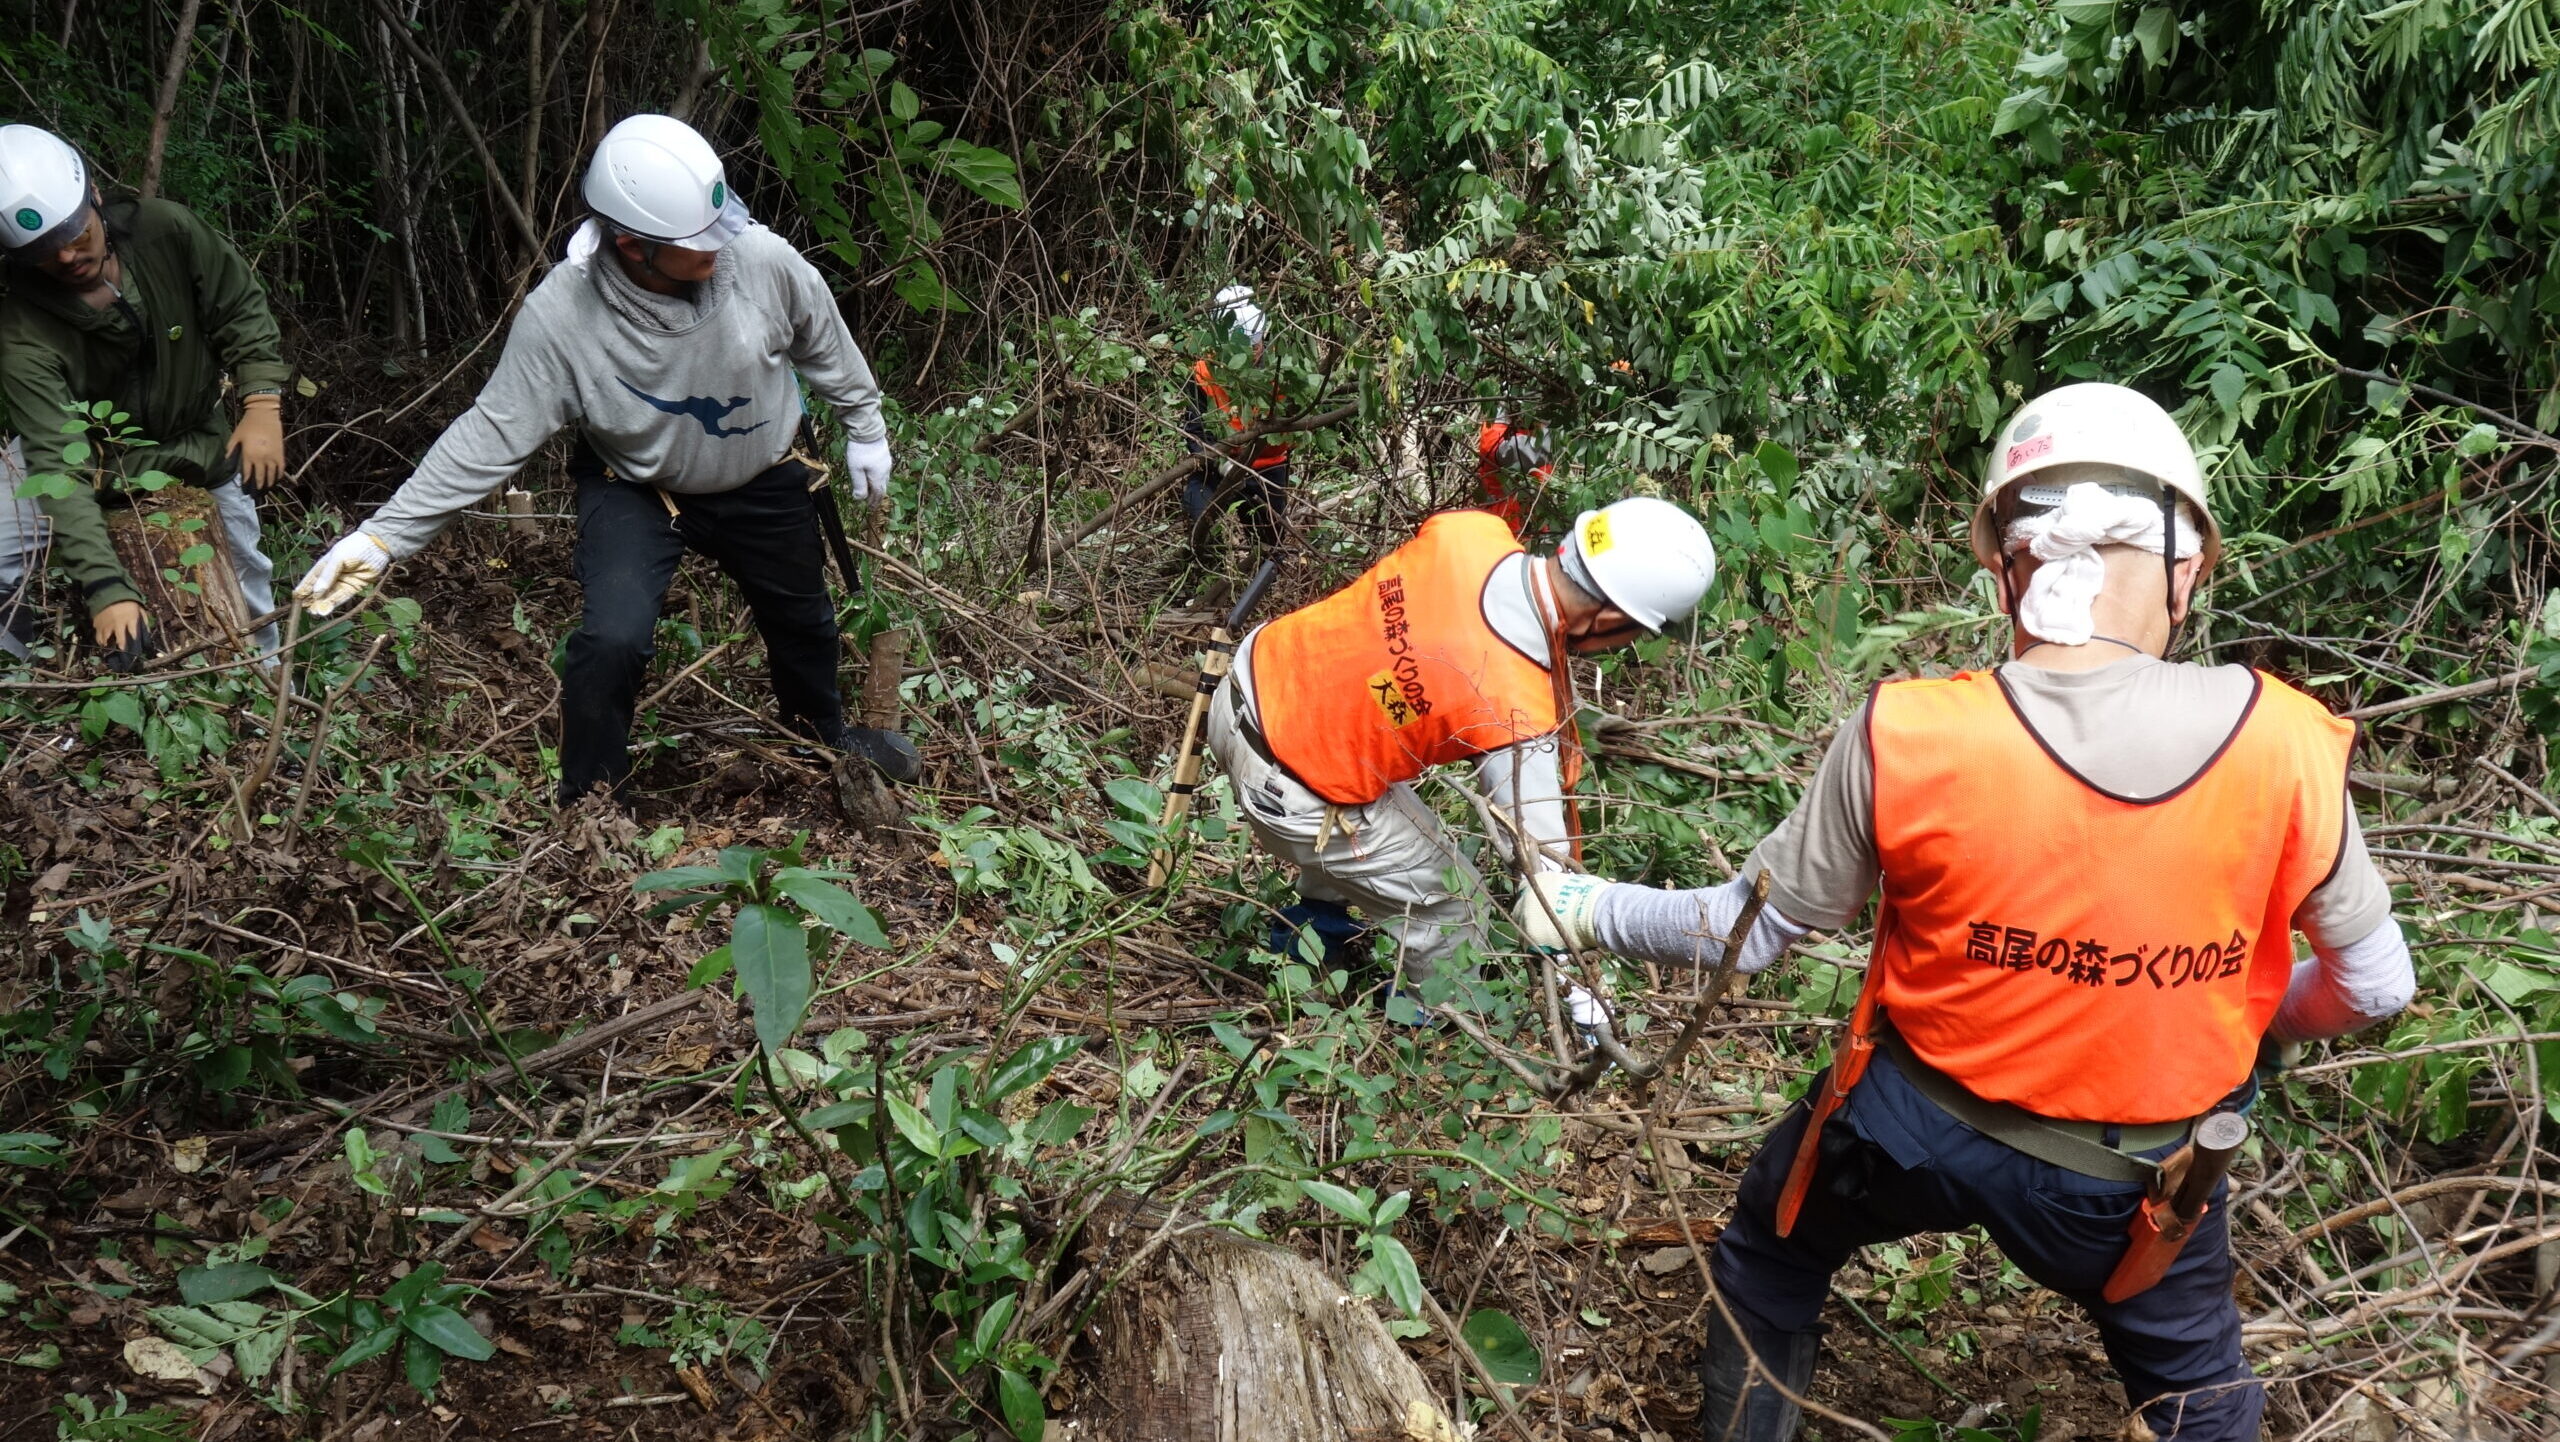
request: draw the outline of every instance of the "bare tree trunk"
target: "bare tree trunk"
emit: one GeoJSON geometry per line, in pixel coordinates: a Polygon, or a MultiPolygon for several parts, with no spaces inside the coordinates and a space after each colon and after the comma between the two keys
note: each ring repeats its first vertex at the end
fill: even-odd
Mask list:
{"type": "MultiPolygon", "coordinates": [[[[520,155],[518,196],[520,209],[530,217],[537,206],[542,122],[548,78],[543,53],[546,4],[538,3],[528,6],[527,65],[527,112],[520,155]]],[[[539,265],[545,257],[538,248],[528,259],[528,264],[539,265]]]]}
{"type": "Polygon", "coordinates": [[[694,109],[700,100],[704,89],[716,72],[715,62],[707,39],[698,39],[696,50],[685,80],[674,102],[667,113],[674,119],[691,123],[694,109]]]}
{"type": "Polygon", "coordinates": [[[76,21],[79,7],[79,0],[64,0],[62,21],[58,43],[58,48],[67,51],[76,21]]]}
{"type": "Polygon", "coordinates": [[[202,0],[182,0],[175,36],[170,47],[155,105],[139,192],[146,199],[158,193],[169,126],[182,84],[202,0]]]}
{"type": "MultiPolygon", "coordinates": [[[[538,261],[542,247],[540,237],[510,188],[484,136],[470,116],[468,106],[443,65],[410,33],[416,10],[404,22],[384,0],[375,0],[374,7],[388,39],[395,41],[411,60],[411,72],[433,81],[449,112],[480,160],[492,188],[538,261]]],[[[412,206],[424,204],[424,181],[411,199],[412,206]]],[[[395,101],[405,94],[405,88],[395,90],[395,101]]]]}

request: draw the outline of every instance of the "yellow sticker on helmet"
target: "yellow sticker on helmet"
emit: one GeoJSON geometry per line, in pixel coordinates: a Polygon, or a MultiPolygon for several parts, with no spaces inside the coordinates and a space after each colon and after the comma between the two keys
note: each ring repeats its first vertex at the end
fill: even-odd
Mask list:
{"type": "Polygon", "coordinates": [[[1614,544],[1609,518],[1604,514],[1594,512],[1583,524],[1580,538],[1581,548],[1586,558],[1595,557],[1606,553],[1614,544]]]}

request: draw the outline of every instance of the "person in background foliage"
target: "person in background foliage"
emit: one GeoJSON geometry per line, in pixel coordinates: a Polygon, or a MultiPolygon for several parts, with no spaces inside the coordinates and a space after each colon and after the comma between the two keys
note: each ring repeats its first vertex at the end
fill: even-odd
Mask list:
{"type": "MultiPolygon", "coordinates": [[[[247,614],[273,612],[272,563],[263,552],[257,508],[248,491],[275,485],[287,472],[280,397],[289,372],[268,300],[243,255],[191,211],[166,200],[104,196],[75,148],[49,132],[27,125],[0,125],[0,248],[6,248],[10,285],[0,301],[0,395],[24,439],[24,463],[31,477],[68,476],[73,484],[40,498],[54,557],[70,576],[111,665],[130,670],[155,648],[140,594],[112,548],[102,507],[123,502],[119,482],[156,470],[211,492],[247,614]],[[101,401],[112,401],[144,444],[120,446],[105,429],[92,427],[86,463],[67,461],[65,423],[77,409],[101,401]],[[227,371],[238,395],[241,418],[231,420],[221,393],[227,371]]],[[[42,542],[13,507],[0,567],[23,566],[42,542]]],[[[272,625],[255,637],[262,651],[276,644],[272,625]]]]}
{"type": "MultiPolygon", "coordinates": [[[[1192,371],[1191,404],[1185,427],[1190,451],[1205,458],[1185,483],[1181,500],[1186,517],[1196,523],[1217,504],[1237,510],[1245,517],[1257,541],[1266,546],[1278,540],[1291,481],[1289,446],[1266,441],[1227,443],[1221,437],[1272,418],[1270,411],[1240,404],[1218,377],[1210,355],[1197,358],[1192,371]]],[[[1249,343],[1254,361],[1262,360],[1269,322],[1247,286],[1229,285],[1218,292],[1215,305],[1228,324],[1249,343]]]]}
{"type": "Polygon", "coordinates": [[[1485,947],[1481,878],[1411,783],[1428,767],[1470,760],[1497,824],[1495,842],[1525,875],[1566,865],[1578,846],[1566,796],[1579,775],[1569,658],[1622,648],[1692,612],[1713,581],[1715,553],[1700,522],[1668,501],[1638,497],[1582,514],[1554,556],[1531,556],[1494,515],[1469,509],[1430,516],[1412,539],[1337,593],[1255,629],[1244,638],[1207,718],[1207,744],[1232,782],[1249,828],[1265,850],[1297,869],[1301,904],[1284,915],[1340,948],[1361,935],[1346,908],[1356,906],[1399,945],[1404,974],[1421,981],[1463,944],[1485,947]]]}
{"type": "Polygon", "coordinates": [[[1544,425],[1516,422],[1505,412],[1480,427],[1477,446],[1478,458],[1477,480],[1488,510],[1503,519],[1516,537],[1522,534],[1529,500],[1553,478],[1554,468],[1551,446],[1544,425]]]}
{"type": "Polygon", "coordinates": [[[640,114],[606,134],[583,181],[590,218],[571,240],[567,257],[525,301],[497,366],[471,408],[448,426],[398,493],[318,561],[295,590],[324,615],[426,544],[461,510],[498,488],[559,430],[575,426],[576,563],[585,609],[566,650],[560,801],[619,786],[630,770],[627,738],[665,593],[687,549],[713,558],[738,584],[763,638],[786,724],[903,782],[920,774],[920,756],[902,734],[847,725],[837,679],[839,633],[825,579],[815,472],[790,454],[802,413],[800,381],[835,409],[848,438],[844,462],[856,498],[884,503],[892,465],[877,383],[820,274],[786,241],[750,219],[709,143],[672,117],[640,114]]]}
{"type": "Polygon", "coordinates": [[[2156,1179],[2185,1167],[2195,1124],[2255,1100],[2254,1064],[2277,1064],[2283,1044],[2340,1035],[2394,1015],[2414,996],[2414,967],[2346,795],[2352,725],[2269,675],[2164,660],[2221,543],[2196,457],[2172,417],[2122,386],[2082,383],[2034,399],[1998,433],[1971,540],[2015,624],[2012,658],[1993,671],[1884,683],[1833,742],[1804,799],[1727,886],[1675,893],[1574,876],[1541,878],[1519,916],[1531,940],[1672,964],[1714,965],[1758,875],[1768,873],[1770,899],[1737,964],[1760,971],[1805,929],[1848,926],[1880,885],[1883,899],[1856,1024],[1824,1092],[1827,1120],[1800,1101],[1750,1165],[1711,1264],[1719,1296],[1703,1354],[1705,1437],[1770,1442],[1794,1437],[1833,1273],[1863,1246],[1979,1224],[2022,1271],[2089,1309],[2132,1404],[2160,1438],[2256,1439],[2264,1398],[2243,1357],[2222,1191],[2157,1283],[2107,1301],[2134,1217],[2156,1179]],[[2315,954],[2297,964],[2291,934],[2299,929],[2315,954]]]}
{"type": "Polygon", "coordinates": [[[11,434],[0,440],[0,654],[27,661],[37,633],[32,608],[28,605],[50,532],[50,525],[35,502],[18,496],[26,475],[22,438],[11,434]]]}

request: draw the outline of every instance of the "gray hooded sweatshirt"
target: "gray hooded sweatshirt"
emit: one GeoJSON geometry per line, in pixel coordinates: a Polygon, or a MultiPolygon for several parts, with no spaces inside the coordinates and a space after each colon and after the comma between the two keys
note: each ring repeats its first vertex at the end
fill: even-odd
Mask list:
{"type": "Polygon", "coordinates": [[[448,425],[410,478],[361,528],[399,560],[415,554],[459,512],[491,494],[559,431],[573,424],[615,475],[685,495],[735,490],[785,457],[792,449],[802,409],[794,372],[839,418],[851,440],[876,441],[885,435],[876,382],[819,273],[786,240],[755,224],[719,253],[714,272],[692,299],[656,295],[633,284],[604,250],[561,264],[532,292],[512,326],[500,361],[469,410],[448,425]]]}

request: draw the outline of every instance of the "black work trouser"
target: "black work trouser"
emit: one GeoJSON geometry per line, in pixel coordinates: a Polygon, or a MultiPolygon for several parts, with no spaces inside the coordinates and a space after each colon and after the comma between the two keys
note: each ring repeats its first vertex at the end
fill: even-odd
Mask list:
{"type": "Polygon", "coordinates": [[[632,767],[626,746],[638,691],[653,654],[654,630],[676,567],[687,549],[714,560],[738,585],[765,644],[775,692],[786,721],[814,730],[841,724],[842,704],[837,681],[839,635],[824,573],[824,549],[807,467],[788,458],[730,492],[674,496],[679,514],[671,516],[656,489],[611,478],[595,456],[581,448],[571,459],[578,520],[575,566],[584,594],[584,613],[566,648],[560,798],[565,804],[599,785],[617,786],[632,767]]]}

